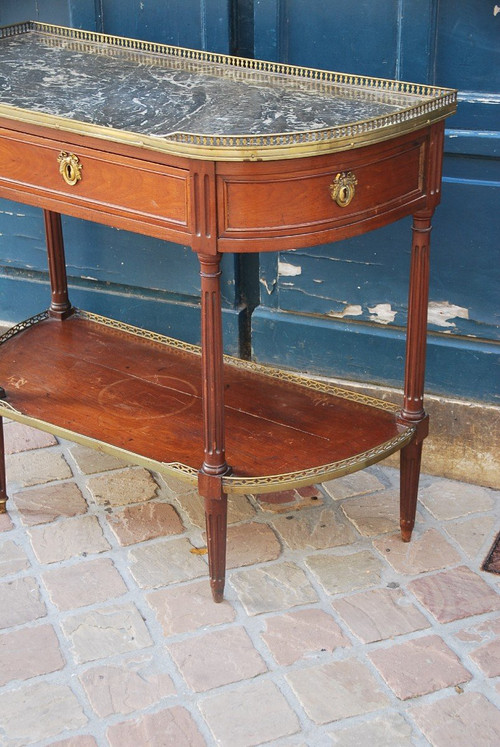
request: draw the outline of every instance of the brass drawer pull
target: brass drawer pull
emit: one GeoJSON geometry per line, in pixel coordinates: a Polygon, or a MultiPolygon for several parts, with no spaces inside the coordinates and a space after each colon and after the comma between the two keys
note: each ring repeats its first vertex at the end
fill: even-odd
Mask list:
{"type": "Polygon", "coordinates": [[[349,205],[354,197],[355,193],[355,186],[359,183],[353,172],[339,172],[336,176],[329,188],[332,200],[336,202],[339,207],[345,207],[349,205]]]}
{"type": "Polygon", "coordinates": [[[81,173],[83,167],[76,155],[67,152],[61,151],[57,159],[59,166],[59,170],[64,180],[68,185],[73,186],[83,177],[81,173]]]}

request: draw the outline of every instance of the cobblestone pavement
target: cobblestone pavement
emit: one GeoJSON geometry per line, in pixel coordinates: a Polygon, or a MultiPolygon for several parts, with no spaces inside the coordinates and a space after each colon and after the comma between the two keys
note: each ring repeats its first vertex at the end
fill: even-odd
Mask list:
{"type": "Polygon", "coordinates": [[[217,606],[210,599],[201,502],[195,491],[184,485],[16,424],[6,423],[11,513],[0,516],[0,744],[78,747],[203,746],[244,747],[265,744],[287,747],[336,745],[478,747],[500,743],[500,577],[479,570],[499,527],[499,493],[472,485],[423,476],[418,520],[411,544],[402,544],[397,535],[397,471],[382,465],[305,491],[231,499],[226,600],[217,606]]]}

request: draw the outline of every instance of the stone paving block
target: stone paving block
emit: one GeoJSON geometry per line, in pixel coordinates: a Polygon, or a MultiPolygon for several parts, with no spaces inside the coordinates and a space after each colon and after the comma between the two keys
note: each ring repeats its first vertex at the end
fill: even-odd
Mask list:
{"type": "Polygon", "coordinates": [[[25,487],[66,479],[73,477],[71,470],[62,454],[51,450],[42,449],[29,452],[10,455],[6,456],[6,466],[9,482],[25,487]]]}
{"type": "Polygon", "coordinates": [[[399,530],[400,507],[398,490],[386,490],[375,494],[365,495],[358,498],[352,498],[343,502],[341,508],[345,515],[363,536],[374,536],[399,530]]]}
{"type": "Polygon", "coordinates": [[[10,422],[4,424],[5,454],[12,454],[57,445],[57,439],[51,434],[17,422],[10,422]]]}
{"type": "Polygon", "coordinates": [[[206,579],[202,581],[154,591],[147,595],[147,600],[154,611],[166,637],[178,634],[195,631],[201,628],[231,622],[235,619],[235,610],[227,600],[217,604],[213,604],[211,588],[206,579]]]}
{"type": "Polygon", "coordinates": [[[69,451],[72,457],[75,461],[80,471],[85,474],[93,474],[117,469],[121,469],[130,465],[126,461],[109,454],[77,444],[72,446],[69,451]]]}
{"type": "Polygon", "coordinates": [[[207,574],[208,568],[206,561],[199,555],[192,553],[193,547],[188,539],[173,539],[140,546],[129,551],[130,570],[140,588],[153,588],[178,582],[190,580],[207,574]]]}
{"type": "Polygon", "coordinates": [[[107,738],[109,747],[138,747],[144,745],[151,747],[206,747],[206,743],[190,713],[184,707],[176,706],[175,707],[144,715],[137,719],[112,725],[107,729],[107,738]]]}
{"type": "Polygon", "coordinates": [[[301,512],[297,515],[283,516],[276,519],[271,523],[291,549],[306,549],[311,550],[320,549],[351,544],[356,539],[356,535],[352,528],[336,515],[335,511],[330,508],[320,508],[301,512]]]}
{"type": "Polygon", "coordinates": [[[494,500],[491,494],[487,489],[480,486],[443,479],[434,479],[432,483],[420,491],[419,499],[437,520],[447,520],[465,516],[469,514],[490,511],[494,506],[494,500]]]}
{"type": "Polygon", "coordinates": [[[381,576],[382,565],[379,559],[369,551],[361,551],[346,555],[337,555],[329,554],[308,556],[305,560],[306,564],[314,574],[327,593],[335,594],[367,588],[379,584],[381,576]]]}
{"type": "Polygon", "coordinates": [[[266,672],[267,668],[262,658],[257,652],[244,628],[240,627],[233,627],[225,629],[212,631],[206,634],[169,644],[167,647],[179,670],[190,688],[196,692],[202,692],[245,679],[249,679],[266,672]]]}
{"type": "Polygon", "coordinates": [[[11,540],[8,540],[0,544],[0,577],[10,575],[26,569],[31,566],[24,550],[11,540]]]}
{"type": "Polygon", "coordinates": [[[13,527],[13,526],[12,522],[8,513],[0,513],[0,533],[10,531],[13,527]]]}
{"type": "Polygon", "coordinates": [[[51,524],[30,528],[28,532],[34,552],[40,563],[49,564],[69,559],[81,555],[99,553],[107,550],[111,547],[104,536],[100,524],[95,516],[79,516],[78,517],[68,518],[51,524]]]}
{"type": "Polygon", "coordinates": [[[433,702],[417,705],[412,708],[410,713],[424,734],[434,747],[478,747],[491,747],[499,742],[500,736],[500,711],[480,693],[474,692],[467,692],[460,694],[452,695],[433,702]]]}
{"type": "Polygon", "coordinates": [[[12,581],[0,583],[0,629],[11,627],[33,621],[46,615],[46,607],[40,596],[39,588],[35,579],[30,577],[13,579],[12,581]]]}
{"type": "Polygon", "coordinates": [[[323,487],[330,496],[335,500],[341,500],[354,496],[384,490],[386,486],[373,474],[368,471],[364,470],[346,476],[328,481],[323,483],[323,487]]]}
{"type": "Polygon", "coordinates": [[[469,657],[474,661],[486,677],[493,677],[500,676],[500,615],[475,624],[471,628],[459,630],[455,634],[455,638],[471,645],[468,652],[469,657]]]}
{"type": "Polygon", "coordinates": [[[21,747],[51,738],[66,730],[77,729],[85,725],[88,720],[71,689],[65,685],[42,681],[35,684],[27,685],[19,689],[4,692],[0,700],[0,724],[2,724],[2,735],[5,740],[4,744],[14,747],[21,747]]]}
{"type": "Polygon", "coordinates": [[[42,625],[0,634],[0,687],[14,680],[26,680],[36,676],[60,670],[64,667],[65,661],[61,653],[56,633],[51,625],[42,625]]]}
{"type": "Polygon", "coordinates": [[[399,713],[389,713],[371,719],[359,724],[342,728],[329,733],[332,744],[341,747],[358,747],[363,744],[369,747],[411,747],[414,743],[412,737],[412,728],[399,713]]]}
{"type": "Polygon", "coordinates": [[[302,659],[309,659],[323,652],[332,652],[339,647],[350,647],[350,643],[332,617],[319,609],[307,609],[285,613],[283,615],[265,618],[265,630],[261,635],[277,663],[282,666],[288,666],[302,659]]]}
{"type": "Polygon", "coordinates": [[[89,669],[80,675],[80,679],[93,709],[99,718],[105,718],[111,715],[118,714],[126,715],[134,711],[143,710],[160,703],[163,699],[175,694],[175,687],[170,676],[156,665],[154,659],[148,655],[127,660],[115,665],[105,665],[89,669]]]}
{"type": "Polygon", "coordinates": [[[88,487],[96,504],[108,506],[119,506],[142,502],[150,500],[156,496],[158,486],[149,471],[143,468],[130,467],[123,470],[109,472],[106,474],[89,478],[87,482],[88,487]]]}
{"type": "Polygon", "coordinates": [[[131,603],[126,603],[119,605],[117,604],[73,615],[62,620],[61,625],[64,633],[70,642],[74,658],[76,663],[83,663],[138,650],[150,646],[152,641],[143,619],[135,605],[131,603]]]}
{"type": "Polygon", "coordinates": [[[415,575],[444,568],[460,562],[461,558],[457,552],[436,529],[429,529],[420,536],[413,536],[411,542],[403,542],[399,534],[374,540],[373,544],[376,549],[399,574],[415,575]]]}
{"type": "Polygon", "coordinates": [[[477,664],[486,677],[495,677],[500,676],[500,638],[485,644],[469,654],[470,658],[477,664]]]}
{"type": "MultiPolygon", "coordinates": [[[[190,486],[189,489],[179,494],[175,494],[173,497],[177,504],[187,515],[191,523],[195,526],[204,530],[206,525],[205,518],[204,502],[197,490],[190,486]]],[[[246,497],[241,495],[228,494],[228,525],[251,519],[255,516],[255,510],[246,497]]]]}
{"type": "Polygon", "coordinates": [[[488,586],[483,579],[464,566],[428,576],[424,576],[409,582],[408,587],[415,595],[424,607],[429,610],[439,623],[444,623],[495,610],[500,609],[500,595],[488,586]]]}
{"type": "Polygon", "coordinates": [[[109,558],[99,558],[95,560],[86,561],[66,567],[50,569],[42,574],[42,579],[47,589],[52,602],[60,610],[69,610],[105,601],[122,595],[128,591],[123,579],[109,558]]]}
{"type": "Polygon", "coordinates": [[[184,533],[184,527],[176,511],[172,505],[165,503],[149,502],[141,505],[127,506],[124,510],[116,511],[106,517],[110,527],[122,546],[126,546],[162,536],[167,536],[184,533]]]}
{"type": "Polygon", "coordinates": [[[87,503],[77,485],[73,482],[64,482],[49,486],[34,488],[13,494],[13,500],[23,524],[28,526],[49,523],[60,517],[71,517],[86,513],[88,509],[87,503]]]}
{"type": "Polygon", "coordinates": [[[258,502],[259,507],[264,511],[275,513],[279,514],[317,506],[323,504],[323,497],[319,489],[315,486],[309,486],[301,488],[271,493],[259,494],[252,495],[254,499],[258,502]]]}
{"type": "Polygon", "coordinates": [[[427,628],[431,625],[423,614],[406,598],[402,591],[395,589],[374,589],[356,594],[332,601],[332,606],[348,626],[351,631],[364,643],[370,643],[427,628]]]}
{"type": "Polygon", "coordinates": [[[230,582],[236,591],[248,615],[252,616],[266,612],[286,610],[290,607],[310,603],[317,601],[317,595],[303,570],[291,562],[283,562],[237,572],[231,575],[230,582]]]}
{"type": "Polygon", "coordinates": [[[442,526],[445,530],[461,547],[468,557],[475,558],[482,548],[486,540],[490,535],[496,522],[495,517],[491,516],[481,516],[458,522],[452,521],[443,522],[442,526]]]}
{"type": "Polygon", "coordinates": [[[250,522],[245,524],[229,527],[227,534],[227,558],[226,565],[227,569],[251,565],[256,563],[274,560],[281,555],[281,546],[275,534],[268,525],[255,522],[250,522]]]}
{"type": "Polygon", "coordinates": [[[199,703],[199,707],[214,736],[217,745],[225,747],[253,747],[286,737],[300,731],[300,724],[296,715],[276,685],[268,680],[258,680],[208,697],[199,703]]]}
{"type": "Polygon", "coordinates": [[[423,637],[396,644],[386,648],[382,648],[367,654],[384,679],[399,699],[405,700],[469,681],[472,677],[469,671],[464,668],[456,655],[444,642],[438,635],[429,635],[423,637]]]}
{"type": "Polygon", "coordinates": [[[290,672],[285,676],[308,715],[317,725],[376,711],[388,705],[389,700],[368,668],[356,659],[350,659],[311,667],[290,672]]]}

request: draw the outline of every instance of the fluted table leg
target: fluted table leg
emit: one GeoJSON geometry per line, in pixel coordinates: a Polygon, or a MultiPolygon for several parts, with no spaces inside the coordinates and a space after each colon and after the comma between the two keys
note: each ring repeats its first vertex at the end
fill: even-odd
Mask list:
{"type": "Polygon", "coordinates": [[[416,433],[411,442],[401,450],[400,461],[400,523],[402,540],[409,542],[415,521],[422,448],[423,441],[428,432],[428,417],[425,412],[423,399],[424,395],[429,278],[429,262],[432,209],[414,215],[408,311],[404,397],[401,419],[405,424],[413,424],[416,428],[416,433]]]}
{"type": "Polygon", "coordinates": [[[222,601],[225,578],[227,519],[227,498],[222,485],[222,476],[229,472],[225,457],[224,411],[222,325],[220,283],[220,254],[214,255],[199,255],[201,283],[202,347],[202,396],[204,431],[204,461],[199,474],[199,491],[205,502],[206,527],[210,578],[213,597],[216,602],[222,601]]]}

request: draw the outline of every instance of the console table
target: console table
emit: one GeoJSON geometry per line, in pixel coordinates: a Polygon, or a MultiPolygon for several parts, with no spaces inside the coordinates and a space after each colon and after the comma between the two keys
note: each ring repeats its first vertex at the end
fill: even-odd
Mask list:
{"type": "MultiPolygon", "coordinates": [[[[319,482],[363,468],[401,450],[401,529],[403,542],[410,539],[415,515],[421,450],[428,423],[423,404],[431,216],[439,201],[444,119],[456,110],[455,90],[303,68],[167,46],[34,22],[0,28],[0,197],[43,208],[51,289],[51,307],[10,329],[0,341],[0,414],[198,485],[205,503],[210,580],[215,601],[223,598],[228,493],[263,493],[319,482]],[[264,252],[308,247],[347,238],[380,227],[410,214],[414,216],[407,333],[407,353],[403,403],[399,407],[331,385],[222,355],[220,260],[224,252],[264,252]],[[191,246],[200,260],[202,336],[201,348],[73,308],[68,297],[61,213],[191,246]]],[[[7,505],[3,441],[0,436],[0,511],[7,505]]]]}

